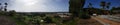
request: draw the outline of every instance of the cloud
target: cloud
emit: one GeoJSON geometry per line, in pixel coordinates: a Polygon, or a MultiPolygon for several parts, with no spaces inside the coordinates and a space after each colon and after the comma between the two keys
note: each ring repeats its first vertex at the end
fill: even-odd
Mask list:
{"type": "Polygon", "coordinates": [[[66,11],[61,9],[63,7],[60,7],[65,5],[60,5],[63,3],[58,3],[62,0],[10,0],[9,2],[10,4],[8,8],[12,10],[15,10],[19,12],[53,12],[62,11],[66,11]],[[60,10],[59,11],[59,9],[60,9],[60,10]]]}

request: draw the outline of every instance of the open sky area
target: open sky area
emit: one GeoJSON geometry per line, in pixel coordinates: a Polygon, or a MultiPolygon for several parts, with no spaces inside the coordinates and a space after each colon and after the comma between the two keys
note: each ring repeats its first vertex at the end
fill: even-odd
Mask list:
{"type": "MultiPolygon", "coordinates": [[[[3,3],[7,2],[8,4],[8,5],[7,9],[10,10],[14,10],[18,12],[68,12],[69,10],[69,0],[0,0],[0,4],[1,2],[4,7],[4,4],[3,3]]],[[[92,3],[93,5],[93,7],[98,8],[102,8],[100,6],[100,2],[102,1],[111,2],[110,8],[111,7],[115,6],[116,7],[120,6],[120,0],[90,0],[86,0],[84,7],[85,8],[89,7],[88,6],[88,3],[92,3]]]]}

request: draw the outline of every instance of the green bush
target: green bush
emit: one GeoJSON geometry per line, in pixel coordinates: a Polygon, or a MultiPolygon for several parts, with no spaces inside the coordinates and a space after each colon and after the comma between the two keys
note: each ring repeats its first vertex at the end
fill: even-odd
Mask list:
{"type": "Polygon", "coordinates": [[[80,18],[85,19],[90,19],[92,17],[88,15],[81,15],[80,18]]]}

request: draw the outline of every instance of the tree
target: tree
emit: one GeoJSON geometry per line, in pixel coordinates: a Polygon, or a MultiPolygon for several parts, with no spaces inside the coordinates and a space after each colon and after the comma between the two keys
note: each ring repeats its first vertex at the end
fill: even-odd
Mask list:
{"type": "Polygon", "coordinates": [[[5,6],[4,11],[7,11],[7,5],[9,4],[5,3],[4,2],[5,6]]]}
{"type": "Polygon", "coordinates": [[[106,5],[107,9],[108,7],[108,10],[111,4],[109,1],[106,5]]]}
{"type": "Polygon", "coordinates": [[[92,3],[89,3],[88,7],[91,8],[92,8],[92,3]]]}
{"type": "Polygon", "coordinates": [[[0,12],[2,10],[1,6],[2,4],[0,2],[0,12]]]}
{"type": "Polygon", "coordinates": [[[16,11],[14,10],[10,11],[9,12],[9,16],[15,16],[16,15],[16,11]]]}
{"type": "Polygon", "coordinates": [[[102,9],[105,9],[106,3],[105,1],[102,1],[100,4],[101,7],[102,5],[102,9]]]}
{"type": "Polygon", "coordinates": [[[72,16],[77,17],[79,17],[82,13],[81,12],[83,8],[85,1],[86,0],[70,0],[69,3],[70,4],[69,9],[69,13],[73,14],[72,15],[72,16]]]}
{"type": "Polygon", "coordinates": [[[44,23],[53,23],[52,18],[51,17],[47,17],[43,20],[47,21],[44,23]]]}
{"type": "Polygon", "coordinates": [[[80,18],[84,19],[88,19],[92,18],[88,15],[84,15],[86,14],[82,15],[80,18]]]}
{"type": "Polygon", "coordinates": [[[109,8],[111,4],[110,2],[106,3],[105,1],[102,1],[100,5],[100,7],[101,5],[103,9],[109,9],[109,8]]]}
{"type": "Polygon", "coordinates": [[[0,4],[1,6],[1,2],[0,4]]]}

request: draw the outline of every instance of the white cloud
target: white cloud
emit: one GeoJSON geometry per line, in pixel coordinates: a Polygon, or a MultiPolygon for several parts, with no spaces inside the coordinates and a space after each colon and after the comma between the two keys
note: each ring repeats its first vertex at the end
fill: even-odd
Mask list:
{"type": "MultiPolygon", "coordinates": [[[[11,10],[15,10],[19,12],[50,12],[48,11],[53,12],[58,10],[56,10],[56,6],[59,7],[59,6],[53,4],[55,3],[54,0],[11,0],[9,1],[11,5],[7,8],[10,8],[11,10]]],[[[62,1],[60,0],[55,0],[58,1],[62,1]]]]}

